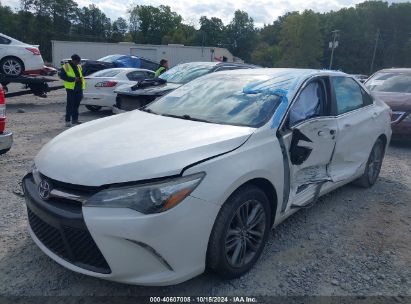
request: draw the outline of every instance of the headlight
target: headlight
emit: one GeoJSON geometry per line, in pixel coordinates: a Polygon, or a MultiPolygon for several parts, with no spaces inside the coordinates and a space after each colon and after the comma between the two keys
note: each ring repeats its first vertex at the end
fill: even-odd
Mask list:
{"type": "Polygon", "coordinates": [[[33,163],[30,170],[28,171],[32,173],[33,177],[34,180],[36,185],[40,184],[41,180],[41,176],[40,173],[36,167],[34,163],[33,163]]]}
{"type": "Polygon", "coordinates": [[[161,182],[140,185],[108,188],[99,192],[86,201],[85,206],[92,207],[104,207],[127,208],[133,209],[145,214],[159,213],[171,209],[187,197],[199,184],[205,175],[205,173],[200,173],[187,176],[171,179],[161,182]]]}

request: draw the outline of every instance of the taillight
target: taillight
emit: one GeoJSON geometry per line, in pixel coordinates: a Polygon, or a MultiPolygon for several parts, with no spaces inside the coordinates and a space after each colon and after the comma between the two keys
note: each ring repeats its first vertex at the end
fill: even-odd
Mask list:
{"type": "Polygon", "coordinates": [[[114,87],[116,86],[118,82],[114,81],[102,81],[104,82],[100,82],[95,85],[95,87],[114,87]]]}
{"type": "Polygon", "coordinates": [[[6,115],[6,113],[5,98],[3,89],[0,85],[0,133],[3,133],[5,129],[6,115]]]}
{"type": "Polygon", "coordinates": [[[40,50],[38,48],[34,48],[28,47],[30,48],[26,48],[26,50],[30,51],[33,55],[41,55],[40,50]]]}

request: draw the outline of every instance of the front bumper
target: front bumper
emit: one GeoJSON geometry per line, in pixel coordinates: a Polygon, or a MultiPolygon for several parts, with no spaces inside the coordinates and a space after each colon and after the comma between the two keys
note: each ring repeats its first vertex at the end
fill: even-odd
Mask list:
{"type": "MultiPolygon", "coordinates": [[[[130,209],[122,208],[109,208],[81,207],[80,213],[75,216],[76,223],[90,235],[98,250],[107,264],[109,271],[103,272],[104,267],[93,270],[87,265],[66,258],[60,254],[34,230],[38,229],[30,222],[30,233],[36,244],[49,256],[64,267],[80,273],[119,282],[142,285],[168,285],[180,283],[202,273],[205,268],[205,263],[208,241],[214,222],[219,210],[218,206],[193,197],[188,197],[176,207],[166,212],[149,215],[145,215],[130,209]]],[[[36,189],[33,185],[33,180],[29,176],[24,179],[23,183],[29,214],[33,213],[43,221],[57,226],[71,227],[75,224],[67,220],[74,217],[58,206],[36,199],[36,189]],[[41,209],[38,205],[48,205],[48,210],[41,209]]],[[[81,241],[72,250],[80,249],[90,243],[81,241]]],[[[59,246],[57,240],[52,246],[59,246]]]]}
{"type": "Polygon", "coordinates": [[[11,147],[13,142],[13,134],[9,132],[5,132],[5,133],[0,134],[0,155],[5,153],[10,150],[11,147]]]}

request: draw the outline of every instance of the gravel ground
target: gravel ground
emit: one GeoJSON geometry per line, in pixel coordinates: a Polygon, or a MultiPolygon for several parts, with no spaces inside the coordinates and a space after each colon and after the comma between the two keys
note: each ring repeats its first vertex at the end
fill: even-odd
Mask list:
{"type": "MultiPolygon", "coordinates": [[[[212,274],[205,274],[176,286],[152,288],[118,284],[81,275],[65,269],[54,262],[40,251],[30,238],[27,231],[27,217],[19,181],[31,165],[33,158],[42,146],[59,133],[65,130],[63,124],[65,91],[54,91],[45,99],[30,96],[10,98],[8,102],[8,129],[14,132],[15,140],[12,150],[8,154],[0,156],[0,295],[78,295],[82,296],[101,295],[168,295],[235,295],[239,293],[246,295],[291,295],[394,296],[400,303],[408,300],[401,296],[411,296],[411,145],[391,145],[387,153],[379,180],[372,189],[363,189],[348,185],[322,198],[312,208],[300,211],[273,230],[260,260],[248,274],[239,279],[224,281],[212,274]]],[[[110,115],[107,110],[94,114],[81,107],[80,120],[87,121],[110,115]]]]}

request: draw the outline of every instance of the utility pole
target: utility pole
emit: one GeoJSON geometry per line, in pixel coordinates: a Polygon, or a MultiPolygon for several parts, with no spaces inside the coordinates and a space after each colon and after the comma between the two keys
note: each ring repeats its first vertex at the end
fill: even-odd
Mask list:
{"type": "Polygon", "coordinates": [[[379,40],[380,34],[380,29],[377,29],[377,31],[376,35],[374,48],[373,55],[370,68],[370,72],[369,75],[371,75],[374,67],[374,64],[376,53],[377,48],[379,40]]]}
{"type": "Polygon", "coordinates": [[[329,48],[331,48],[331,55],[329,68],[331,71],[333,60],[335,47],[336,49],[338,46],[338,41],[336,41],[339,31],[340,30],[335,30],[331,32],[333,35],[333,41],[329,43],[329,48]]]}

